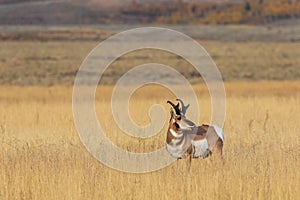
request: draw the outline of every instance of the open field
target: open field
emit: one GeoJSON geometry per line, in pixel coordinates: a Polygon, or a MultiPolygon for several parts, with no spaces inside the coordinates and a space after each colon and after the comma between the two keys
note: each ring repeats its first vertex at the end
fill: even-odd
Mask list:
{"type": "MultiPolygon", "coordinates": [[[[0,86],[0,95],[0,199],[104,199],[108,198],[117,199],[298,199],[300,195],[299,189],[300,185],[300,128],[299,124],[300,112],[300,82],[259,82],[255,83],[239,82],[226,83],[227,97],[227,114],[224,130],[226,139],[224,149],[225,165],[215,161],[201,160],[193,161],[190,174],[186,172],[186,165],[184,159],[158,171],[145,174],[129,174],[116,171],[104,166],[92,157],[85,149],[81,143],[74,127],[72,115],[71,100],[72,88],[59,86],[51,87],[26,87],[0,86]]],[[[143,152],[151,151],[164,146],[166,128],[153,138],[145,140],[138,140],[125,135],[116,128],[109,112],[111,86],[106,86],[98,89],[96,106],[99,119],[104,127],[109,138],[117,145],[130,151],[143,152]]],[[[145,113],[154,102],[165,106],[167,115],[169,108],[165,103],[166,99],[174,99],[174,96],[163,88],[149,87],[140,89],[133,97],[131,102],[133,119],[142,124],[149,120],[145,113]]],[[[194,85],[201,108],[201,123],[209,123],[210,115],[210,99],[205,87],[201,85],[194,85]]]]}
{"type": "MultiPolygon", "coordinates": [[[[22,41],[5,41],[0,43],[0,85],[37,85],[41,86],[62,85],[72,85],[77,71],[81,63],[88,54],[98,43],[85,41],[75,42],[58,41],[44,42],[22,41]]],[[[300,67],[300,43],[282,42],[240,42],[236,43],[216,41],[200,41],[216,63],[225,81],[238,81],[275,80],[299,80],[300,76],[299,65],[300,67]]],[[[201,78],[198,72],[188,63],[182,58],[170,53],[158,50],[140,50],[120,57],[106,70],[101,81],[105,84],[113,84],[126,72],[131,68],[141,64],[154,62],[164,64],[173,67],[180,72],[189,80],[193,83],[199,83],[201,78]]]]}
{"type": "MultiPolygon", "coordinates": [[[[65,85],[72,86],[77,70],[84,59],[95,46],[113,34],[126,29],[140,27],[136,25],[106,25],[98,26],[0,26],[0,85],[35,85],[42,86],[65,85]]],[[[221,26],[165,26],[165,27],[180,31],[197,40],[207,51],[216,63],[225,81],[289,80],[300,80],[300,67],[300,29],[299,25],[285,23],[281,25],[259,26],[239,26],[235,25],[221,26]]],[[[113,84],[129,69],[140,64],[152,62],[168,65],[175,68],[194,84],[201,81],[200,75],[192,66],[179,56],[167,52],[156,50],[140,50],[119,57],[105,72],[101,80],[103,84],[113,84]]]]}
{"type": "MultiPolygon", "coordinates": [[[[171,27],[191,35],[203,45],[216,63],[225,81],[227,100],[227,107],[225,127],[224,165],[215,160],[193,160],[190,173],[186,171],[186,162],[182,160],[158,171],[142,174],[130,174],[117,171],[103,165],[88,153],[81,142],[75,128],[72,112],[72,86],[79,67],[83,60],[98,43],[110,35],[125,28],[117,25],[102,27],[86,27],[0,26],[0,199],[168,199],[299,199],[300,193],[300,124],[300,69],[300,31],[299,26],[292,25],[256,26],[177,26],[171,27]]],[[[127,71],[137,65],[154,62],[171,66],[185,76],[194,86],[199,102],[201,115],[199,123],[209,123],[211,113],[210,96],[200,76],[190,64],[180,57],[167,52],[149,49],[129,53],[118,58],[105,72],[97,90],[95,107],[98,118],[108,138],[120,148],[134,152],[149,152],[164,147],[167,127],[153,137],[146,139],[137,139],[124,134],[115,123],[110,110],[112,86],[127,71]]],[[[165,88],[156,86],[147,86],[138,90],[132,97],[129,107],[133,120],[140,125],[149,124],[148,110],[153,103],[163,105],[168,116],[170,107],[166,104],[166,99],[175,100],[175,96],[165,88]]]]}

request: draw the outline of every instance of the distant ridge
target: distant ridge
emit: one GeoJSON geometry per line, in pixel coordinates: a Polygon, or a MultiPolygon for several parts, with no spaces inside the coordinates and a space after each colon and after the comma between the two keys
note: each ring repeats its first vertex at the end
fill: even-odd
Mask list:
{"type": "Polygon", "coordinates": [[[9,24],[13,25],[18,24],[56,25],[65,24],[122,24],[126,23],[133,24],[149,23],[153,24],[157,23],[162,24],[259,24],[272,23],[276,21],[298,18],[300,17],[300,2],[287,0],[254,0],[250,1],[238,0],[217,1],[213,0],[149,0],[145,1],[139,0],[48,0],[0,0],[0,24],[9,24]]]}

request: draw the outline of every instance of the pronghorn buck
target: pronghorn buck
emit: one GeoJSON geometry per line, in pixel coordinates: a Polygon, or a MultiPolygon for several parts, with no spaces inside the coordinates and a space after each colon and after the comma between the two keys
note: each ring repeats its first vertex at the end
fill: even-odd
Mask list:
{"type": "Polygon", "coordinates": [[[224,135],[222,129],[215,125],[210,126],[206,125],[198,126],[189,120],[185,116],[186,111],[190,105],[185,106],[182,100],[176,99],[179,103],[176,105],[170,101],[167,101],[172,107],[170,112],[171,116],[169,123],[168,133],[167,131],[166,145],[167,151],[174,157],[179,159],[188,156],[191,162],[191,158],[205,158],[213,153],[217,153],[222,158],[222,151],[224,140],[224,135]]]}

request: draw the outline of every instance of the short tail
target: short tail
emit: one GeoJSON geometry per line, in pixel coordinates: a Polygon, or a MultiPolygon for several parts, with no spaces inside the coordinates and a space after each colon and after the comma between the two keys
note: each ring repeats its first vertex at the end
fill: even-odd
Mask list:
{"type": "Polygon", "coordinates": [[[217,134],[222,141],[223,143],[225,140],[225,138],[224,133],[220,127],[216,125],[213,125],[214,128],[217,134]]]}

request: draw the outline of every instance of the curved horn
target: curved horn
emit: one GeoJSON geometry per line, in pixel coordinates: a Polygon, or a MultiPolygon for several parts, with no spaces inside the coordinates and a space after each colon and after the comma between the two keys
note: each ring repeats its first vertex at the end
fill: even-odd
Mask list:
{"type": "Polygon", "coordinates": [[[175,99],[180,103],[181,111],[181,112],[184,116],[187,110],[190,105],[191,104],[189,104],[185,106],[182,100],[180,99],[175,99]]]}
{"type": "Polygon", "coordinates": [[[181,114],[181,111],[179,109],[179,103],[176,105],[172,103],[172,102],[168,100],[167,103],[169,103],[171,106],[172,104],[172,106],[175,110],[176,114],[179,115],[181,114]]]}

